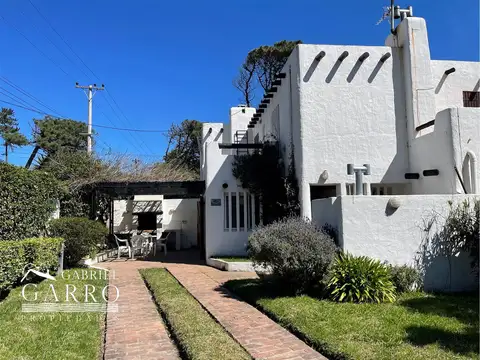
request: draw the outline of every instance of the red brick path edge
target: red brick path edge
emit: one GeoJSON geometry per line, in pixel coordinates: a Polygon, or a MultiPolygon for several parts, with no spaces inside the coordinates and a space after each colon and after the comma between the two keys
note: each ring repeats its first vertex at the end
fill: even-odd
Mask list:
{"type": "Polygon", "coordinates": [[[231,278],[252,277],[248,274],[244,275],[224,272],[204,266],[171,265],[166,268],[208,311],[255,359],[268,360],[326,360],[326,358],[308,346],[302,341],[252,306],[236,298],[220,285],[231,278]]]}
{"type": "MultiPolygon", "coordinates": [[[[103,263],[101,267],[107,267],[115,271],[115,279],[110,278],[110,284],[115,286],[119,289],[118,306],[118,312],[107,312],[104,356],[104,360],[179,360],[180,356],[176,347],[171,340],[160,315],[157,310],[152,298],[137,269],[144,267],[162,267],[161,264],[130,261],[103,263]]],[[[109,299],[116,299],[116,290],[110,285],[109,291],[109,299]]]]}
{"type": "MultiPolygon", "coordinates": [[[[256,277],[255,273],[238,273],[226,272],[202,265],[171,264],[145,261],[116,261],[108,263],[104,263],[100,265],[115,272],[115,277],[110,279],[110,284],[118,287],[120,294],[117,302],[119,312],[107,312],[104,356],[104,360],[179,360],[180,356],[176,347],[170,338],[154,302],[138,271],[143,268],[165,267],[240,344],[257,360],[327,360],[317,352],[255,308],[233,296],[221,286],[225,281],[232,279],[256,277]]],[[[114,288],[109,287],[109,299],[114,299],[116,295],[114,288]]]]}

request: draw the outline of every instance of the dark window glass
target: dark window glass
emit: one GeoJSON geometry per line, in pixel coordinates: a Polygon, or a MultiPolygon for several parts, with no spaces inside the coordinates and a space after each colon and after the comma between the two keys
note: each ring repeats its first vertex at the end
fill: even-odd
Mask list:
{"type": "Polygon", "coordinates": [[[237,198],[236,193],[233,193],[232,191],[231,196],[232,215],[232,229],[237,229],[237,198]]]}

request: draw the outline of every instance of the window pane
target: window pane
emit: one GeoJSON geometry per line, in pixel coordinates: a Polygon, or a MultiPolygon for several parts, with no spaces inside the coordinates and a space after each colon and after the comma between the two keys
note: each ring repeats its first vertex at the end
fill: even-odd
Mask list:
{"type": "Polygon", "coordinates": [[[232,212],[231,210],[232,216],[232,230],[236,230],[237,228],[237,200],[236,193],[232,192],[231,195],[231,202],[232,212]]]}
{"type": "Polygon", "coordinates": [[[240,193],[239,194],[239,200],[240,224],[240,229],[243,230],[244,230],[245,226],[245,200],[244,193],[242,192],[240,193]]]}
{"type": "Polygon", "coordinates": [[[229,229],[229,195],[228,193],[224,193],[224,229],[229,229]]]}

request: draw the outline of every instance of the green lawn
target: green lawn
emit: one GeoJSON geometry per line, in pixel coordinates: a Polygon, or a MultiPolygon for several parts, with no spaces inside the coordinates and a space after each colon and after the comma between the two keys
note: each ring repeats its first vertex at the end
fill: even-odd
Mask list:
{"type": "Polygon", "coordinates": [[[227,282],[225,286],[247,301],[259,307],[271,317],[309,343],[320,352],[332,359],[479,359],[479,301],[478,296],[434,295],[416,293],[401,295],[395,304],[364,304],[336,303],[307,296],[288,297],[282,296],[277,297],[257,280],[236,280],[227,282]]]}
{"type": "MultiPolygon", "coordinates": [[[[97,360],[101,353],[103,342],[103,328],[105,313],[25,313],[21,311],[22,304],[31,303],[56,302],[50,284],[54,285],[55,293],[60,303],[65,303],[66,284],[74,285],[77,289],[73,295],[82,303],[85,299],[85,283],[95,286],[95,292],[90,286],[89,291],[96,300],[103,303],[102,290],[107,283],[104,273],[99,281],[100,270],[87,270],[96,272],[96,280],[78,280],[76,273],[81,278],[81,269],[73,269],[65,272],[65,279],[58,276],[56,281],[45,280],[37,284],[36,290],[33,285],[27,286],[25,293],[28,303],[22,296],[22,287],[15,288],[10,293],[0,304],[0,359],[32,360],[37,359],[61,360],[68,359],[97,360]],[[37,290],[37,300],[33,301],[35,294],[37,290]]],[[[71,297],[69,303],[73,303],[71,297]]]]}
{"type": "Polygon", "coordinates": [[[246,257],[215,257],[215,259],[224,260],[222,261],[231,262],[251,262],[251,259],[250,259],[246,257]]]}
{"type": "Polygon", "coordinates": [[[229,335],[222,326],[217,323],[190,294],[187,290],[182,287],[173,276],[164,269],[148,269],[140,271],[153,294],[156,302],[167,321],[179,345],[180,349],[187,359],[196,360],[208,360],[217,359],[234,360],[251,359],[244,349],[234,340],[229,335]]]}

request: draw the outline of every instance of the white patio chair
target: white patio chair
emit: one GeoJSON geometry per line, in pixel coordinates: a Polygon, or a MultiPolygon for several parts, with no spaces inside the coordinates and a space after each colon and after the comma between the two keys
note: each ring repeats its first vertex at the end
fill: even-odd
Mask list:
{"type": "Polygon", "coordinates": [[[132,254],[132,250],[130,245],[129,244],[127,239],[120,239],[117,235],[113,234],[115,240],[117,245],[118,250],[117,253],[117,259],[120,259],[121,255],[121,253],[127,251],[128,253],[129,258],[131,258],[132,254]]]}
{"type": "Polygon", "coordinates": [[[161,232],[161,233],[157,235],[157,238],[156,243],[154,247],[154,257],[156,254],[157,247],[164,250],[164,254],[166,257],[167,253],[167,239],[171,232],[161,232]]]}
{"type": "Polygon", "coordinates": [[[134,235],[131,240],[132,248],[132,258],[135,258],[134,257],[137,252],[140,252],[140,255],[143,256],[145,255],[147,250],[148,244],[148,240],[149,239],[144,236],[140,235],[134,235]]]}

